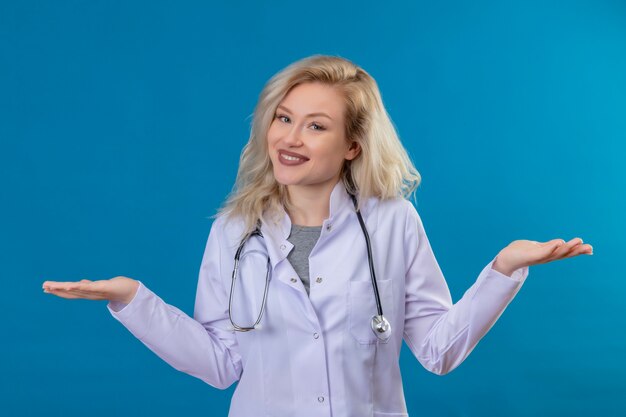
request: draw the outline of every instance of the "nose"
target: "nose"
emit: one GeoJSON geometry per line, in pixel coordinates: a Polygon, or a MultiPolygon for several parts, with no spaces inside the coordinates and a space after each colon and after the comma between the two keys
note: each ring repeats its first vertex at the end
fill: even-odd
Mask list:
{"type": "Polygon", "coordinates": [[[287,145],[292,146],[300,146],[302,143],[299,130],[298,125],[294,124],[291,127],[286,133],[283,138],[283,142],[287,145]]]}

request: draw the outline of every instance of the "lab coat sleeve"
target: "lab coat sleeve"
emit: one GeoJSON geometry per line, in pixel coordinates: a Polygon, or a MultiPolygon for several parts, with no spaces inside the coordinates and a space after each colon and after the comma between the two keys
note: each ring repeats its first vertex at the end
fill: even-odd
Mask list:
{"type": "Polygon", "coordinates": [[[220,279],[220,251],[218,218],[214,223],[207,242],[200,269],[195,304],[194,319],[174,306],[167,304],[140,281],[138,290],[129,304],[109,302],[107,307],[114,318],[121,322],[128,330],[159,357],[176,369],[198,378],[215,388],[224,389],[239,379],[242,370],[240,357],[234,333],[228,329],[228,299],[220,279]]]}
{"type": "Polygon", "coordinates": [[[409,201],[405,233],[406,285],[404,331],[404,340],[420,363],[431,372],[441,375],[448,373],[460,365],[494,324],[520,289],[528,275],[528,267],[518,268],[510,277],[492,269],[495,257],[485,266],[472,286],[467,290],[459,301],[453,305],[449,289],[432,250],[420,217],[413,205],[409,201]]]}

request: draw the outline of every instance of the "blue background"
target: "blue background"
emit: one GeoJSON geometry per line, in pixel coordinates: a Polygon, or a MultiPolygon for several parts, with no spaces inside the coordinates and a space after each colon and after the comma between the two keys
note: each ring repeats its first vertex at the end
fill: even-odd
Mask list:
{"type": "Polygon", "coordinates": [[[67,1],[41,2],[0,2],[0,219],[1,305],[5,311],[0,396],[4,415],[34,416],[177,415],[226,415],[234,386],[222,392],[174,369],[159,359],[110,316],[103,301],[69,300],[42,293],[41,282],[107,279],[120,274],[141,280],[169,303],[192,315],[199,266],[214,212],[233,186],[240,150],[247,141],[253,108],[265,81],[289,63],[314,53],[335,54],[354,60],[377,79],[388,110],[423,180],[417,194],[417,208],[456,302],[498,251],[514,239],[544,240],[579,237],[594,246],[594,254],[531,267],[529,279],[500,319],[461,366],[445,377],[428,373],[404,346],[401,359],[408,408],[411,416],[614,416],[626,414],[626,317],[623,263],[626,202],[626,4],[622,1],[459,1],[386,3],[378,1],[256,2],[67,1]]]}

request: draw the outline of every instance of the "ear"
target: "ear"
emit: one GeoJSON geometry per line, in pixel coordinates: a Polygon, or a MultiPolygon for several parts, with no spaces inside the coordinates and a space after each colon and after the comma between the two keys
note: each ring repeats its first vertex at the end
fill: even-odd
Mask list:
{"type": "Polygon", "coordinates": [[[361,148],[358,142],[354,141],[350,144],[350,146],[346,152],[345,157],[346,160],[352,160],[356,158],[360,152],[361,148]]]}

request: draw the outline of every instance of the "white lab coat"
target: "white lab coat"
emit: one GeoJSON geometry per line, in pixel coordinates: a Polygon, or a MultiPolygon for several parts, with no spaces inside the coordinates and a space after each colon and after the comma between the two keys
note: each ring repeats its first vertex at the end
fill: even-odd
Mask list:
{"type": "Polygon", "coordinates": [[[491,269],[495,256],[459,301],[453,304],[446,282],[433,253],[419,215],[410,201],[400,198],[382,201],[370,197],[361,210],[371,239],[373,258],[383,310],[392,327],[392,337],[385,343],[379,341],[370,329],[370,321],[376,310],[367,257],[366,244],[351,200],[341,181],[333,189],[330,199],[330,217],[324,221],[320,237],[309,257],[310,297],[286,256],[294,246],[287,240],[292,223],[286,212],[281,223],[262,223],[263,238],[252,239],[245,247],[249,262],[242,267],[233,302],[233,317],[239,326],[249,325],[256,320],[262,299],[267,259],[256,255],[269,253],[271,277],[261,329],[243,333],[232,330],[228,315],[228,305],[235,251],[242,224],[216,219],[211,228],[200,269],[193,319],[177,308],[166,303],[141,283],[135,297],[129,304],[109,303],[107,307],[113,316],[150,349],[176,369],[201,379],[212,386],[223,389],[238,381],[231,403],[229,417],[408,416],[398,362],[403,339],[419,362],[432,373],[445,374],[457,367],[493,325],[521,287],[528,274],[528,267],[518,269],[510,277],[491,269]]]}

